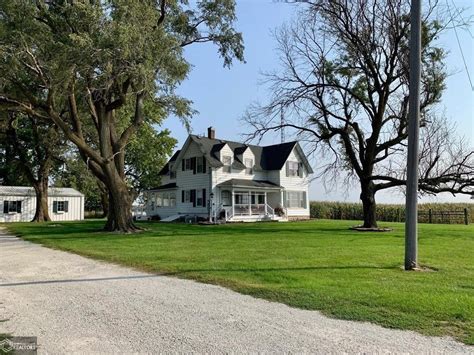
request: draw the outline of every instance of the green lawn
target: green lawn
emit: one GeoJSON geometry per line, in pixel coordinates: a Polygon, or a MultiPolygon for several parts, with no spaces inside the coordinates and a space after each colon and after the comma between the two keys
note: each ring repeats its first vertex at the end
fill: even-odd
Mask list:
{"type": "Polygon", "coordinates": [[[403,223],[384,223],[393,228],[393,233],[364,233],[347,230],[355,221],[337,221],[319,220],[310,222],[243,224],[204,226],[176,224],[142,223],[147,231],[137,235],[106,234],[99,231],[104,221],[38,224],[28,223],[7,225],[10,230],[28,240],[61,249],[150,271],[226,286],[236,291],[302,308],[319,310],[332,317],[373,322],[387,327],[416,330],[427,335],[451,335],[467,344],[474,344],[474,225],[419,225],[419,257],[421,265],[437,270],[432,272],[406,272],[402,270],[404,247],[403,223]]]}

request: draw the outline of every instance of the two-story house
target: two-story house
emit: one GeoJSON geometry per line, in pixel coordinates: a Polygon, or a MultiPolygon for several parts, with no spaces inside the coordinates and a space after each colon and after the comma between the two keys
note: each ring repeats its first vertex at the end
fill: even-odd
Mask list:
{"type": "Polygon", "coordinates": [[[171,221],[184,215],[202,217],[208,219],[224,219],[228,221],[246,221],[308,219],[310,214],[308,196],[309,178],[313,171],[305,155],[298,142],[291,142],[266,146],[249,145],[215,138],[215,130],[210,126],[207,137],[190,134],[181,150],[177,151],[161,171],[161,186],[147,191],[145,195],[146,200],[145,209],[148,217],[159,215],[161,219],[171,221]]]}

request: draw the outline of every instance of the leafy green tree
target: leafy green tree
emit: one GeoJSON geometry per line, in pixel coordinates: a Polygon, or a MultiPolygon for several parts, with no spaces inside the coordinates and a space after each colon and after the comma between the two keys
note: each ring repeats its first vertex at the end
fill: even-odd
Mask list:
{"type": "Polygon", "coordinates": [[[125,174],[136,196],[137,196],[145,189],[149,189],[160,185],[160,177],[159,173],[167,161],[177,143],[176,139],[170,137],[170,131],[166,130],[158,132],[151,126],[145,125],[140,128],[138,133],[130,142],[125,157],[125,174]]]}
{"type": "Polygon", "coordinates": [[[126,0],[82,1],[51,0],[47,2],[15,0],[3,0],[0,4],[0,106],[7,110],[20,111],[58,126],[69,141],[75,144],[93,174],[108,188],[110,208],[105,229],[111,231],[133,232],[137,229],[131,218],[131,205],[134,196],[126,179],[125,158],[130,141],[145,123],[151,124],[172,113],[186,120],[191,116],[190,102],[176,95],[174,90],[187,76],[191,66],[184,57],[183,48],[191,44],[210,42],[216,45],[225,65],[229,67],[233,59],[243,60],[242,36],[232,28],[235,17],[235,4],[233,0],[202,0],[192,4],[182,0],[158,0],[130,1],[126,0]],[[133,108],[128,116],[127,106],[133,108]]]}
{"type": "MultiPolygon", "coordinates": [[[[125,173],[127,182],[134,196],[138,196],[143,190],[155,187],[160,184],[160,177],[159,173],[166,162],[176,144],[176,140],[170,136],[170,132],[166,130],[158,132],[150,125],[144,125],[139,129],[139,133],[130,142],[125,157],[125,173]]],[[[109,209],[107,187],[99,180],[95,177],[87,166],[82,160],[79,154],[75,154],[67,159],[62,169],[58,169],[53,176],[55,186],[62,187],[72,187],[84,193],[85,197],[85,209],[89,211],[103,210],[106,217],[109,209]]]]}
{"type": "Polygon", "coordinates": [[[4,146],[7,148],[11,165],[7,170],[19,177],[24,176],[29,185],[34,187],[36,198],[36,207],[33,222],[51,221],[48,210],[48,188],[51,171],[60,165],[65,144],[57,127],[48,125],[37,118],[20,112],[9,112],[8,115],[1,115],[3,132],[5,136],[4,146]]]}
{"type": "Polygon", "coordinates": [[[86,211],[104,211],[107,216],[108,204],[108,194],[104,185],[90,171],[77,152],[66,159],[64,165],[53,173],[54,186],[59,187],[71,187],[83,193],[85,197],[84,207],[86,211]]]}

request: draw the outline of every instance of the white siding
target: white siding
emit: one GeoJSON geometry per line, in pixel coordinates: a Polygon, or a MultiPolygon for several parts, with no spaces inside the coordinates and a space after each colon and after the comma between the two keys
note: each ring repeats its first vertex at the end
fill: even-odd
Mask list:
{"type": "MultiPolygon", "coordinates": [[[[36,196],[12,196],[0,196],[0,222],[30,222],[34,217],[36,209],[36,196]],[[22,201],[21,213],[12,213],[4,214],[3,211],[4,200],[11,201],[22,201]]],[[[84,219],[84,196],[62,196],[58,197],[52,196],[48,196],[48,210],[50,218],[54,221],[71,221],[84,219]],[[60,213],[53,213],[53,201],[68,201],[68,212],[60,213]]]]}
{"type": "MultiPolygon", "coordinates": [[[[210,194],[209,187],[209,165],[206,161],[206,173],[198,173],[194,174],[192,170],[182,171],[182,166],[180,161],[177,167],[177,184],[178,188],[177,205],[177,209],[179,213],[186,214],[200,215],[207,216],[208,212],[207,203],[210,194]],[[182,190],[191,190],[193,189],[206,189],[206,207],[193,207],[192,203],[182,202],[182,190]]],[[[202,157],[203,155],[199,147],[195,142],[191,142],[188,148],[184,154],[183,159],[195,157],[202,157]]]]}
{"type": "Polygon", "coordinates": [[[80,220],[84,219],[84,197],[56,197],[48,197],[48,209],[50,218],[54,221],[67,221],[80,220]],[[53,201],[68,201],[68,212],[53,212],[53,201]]]}
{"type": "MultiPolygon", "coordinates": [[[[310,212],[309,209],[309,189],[308,189],[310,181],[309,182],[309,177],[305,168],[303,168],[303,177],[295,176],[286,176],[286,162],[283,168],[279,171],[280,179],[279,184],[287,191],[306,191],[306,208],[288,208],[288,217],[309,217],[310,212]]],[[[288,158],[287,161],[296,161],[301,163],[303,161],[296,150],[297,149],[293,149],[288,158]]]]}
{"type": "MultiPolygon", "coordinates": [[[[254,169],[253,174],[247,174],[244,167],[238,169],[233,167],[230,173],[224,171],[224,167],[214,168],[210,168],[208,162],[206,162],[207,173],[198,173],[194,174],[192,170],[182,170],[182,165],[181,160],[175,162],[176,168],[177,179],[175,180],[178,187],[176,190],[176,207],[159,207],[152,211],[150,209],[150,203],[146,204],[147,215],[159,215],[163,218],[176,214],[207,216],[209,212],[209,206],[207,206],[211,191],[214,195],[214,206],[221,206],[221,189],[216,186],[231,179],[262,180],[266,180],[281,186],[286,190],[291,191],[302,191],[306,192],[306,208],[288,208],[288,217],[309,217],[309,198],[308,193],[309,177],[306,169],[303,169],[304,173],[304,177],[286,177],[286,163],[281,170],[267,171],[260,171],[254,169]],[[192,203],[182,202],[182,190],[200,190],[206,188],[206,207],[193,207],[192,203]]],[[[282,192],[273,190],[267,190],[267,203],[274,208],[280,205],[285,205],[282,192]]],[[[204,156],[199,147],[194,141],[190,141],[187,149],[183,152],[182,159],[204,156]]],[[[225,156],[230,156],[234,162],[234,153],[226,143],[218,154],[220,159],[225,156]]],[[[255,165],[256,159],[251,149],[246,149],[239,158],[244,164],[246,159],[252,159],[255,165]]],[[[303,162],[296,149],[293,149],[288,159],[290,161],[303,162]]],[[[170,183],[169,177],[163,177],[162,184],[170,183]]]]}
{"type": "MultiPolygon", "coordinates": [[[[162,184],[166,184],[175,181],[178,187],[176,190],[176,207],[156,207],[152,212],[151,207],[151,201],[148,197],[145,208],[148,216],[158,215],[162,218],[177,214],[184,214],[199,215],[204,217],[208,215],[208,210],[207,203],[209,199],[210,189],[210,180],[209,165],[206,161],[206,172],[193,174],[193,170],[187,170],[183,171],[181,160],[175,162],[176,166],[176,180],[170,180],[167,176],[162,179],[162,184]],[[198,190],[200,189],[206,189],[206,194],[205,199],[206,203],[205,207],[199,206],[193,207],[192,201],[191,203],[182,202],[182,190],[198,190]]],[[[191,141],[188,148],[182,155],[182,159],[197,157],[203,157],[203,154],[197,144],[191,141]]],[[[147,194],[150,195],[152,191],[147,194]]]]}

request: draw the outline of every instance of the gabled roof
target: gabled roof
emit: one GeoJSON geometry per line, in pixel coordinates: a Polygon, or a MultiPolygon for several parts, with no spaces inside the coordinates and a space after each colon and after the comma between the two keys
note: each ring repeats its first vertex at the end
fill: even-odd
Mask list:
{"type": "Polygon", "coordinates": [[[223,166],[222,162],[218,159],[218,154],[226,144],[234,153],[234,159],[239,168],[244,168],[244,164],[237,156],[243,154],[247,149],[251,150],[255,158],[254,167],[257,170],[281,170],[284,166],[292,150],[296,147],[308,170],[311,174],[313,172],[309,163],[306,158],[304,153],[299,145],[296,141],[266,146],[260,146],[241,143],[232,141],[217,139],[212,139],[204,136],[190,135],[189,136],[180,152],[179,150],[173,156],[176,161],[181,159],[180,153],[184,153],[191,142],[195,142],[199,146],[201,151],[206,158],[211,167],[219,167],[223,166]]]}
{"type": "MultiPolygon", "coordinates": [[[[21,186],[0,186],[0,196],[35,196],[35,191],[33,187],[21,186]]],[[[62,187],[48,187],[48,196],[51,197],[76,197],[74,196],[80,197],[84,196],[82,193],[72,188],[62,187]]]]}
{"type": "Polygon", "coordinates": [[[177,150],[172,156],[169,161],[165,165],[159,173],[159,175],[167,175],[169,172],[169,167],[170,163],[175,161],[177,158],[181,150],[177,150]]]}

